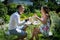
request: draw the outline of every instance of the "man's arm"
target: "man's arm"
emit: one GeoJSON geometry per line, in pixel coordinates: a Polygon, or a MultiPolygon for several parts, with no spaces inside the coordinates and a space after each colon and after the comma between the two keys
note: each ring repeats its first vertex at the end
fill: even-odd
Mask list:
{"type": "Polygon", "coordinates": [[[20,26],[24,24],[25,24],[25,20],[21,22],[20,19],[20,17],[16,15],[15,16],[15,20],[18,26],[20,26]]]}

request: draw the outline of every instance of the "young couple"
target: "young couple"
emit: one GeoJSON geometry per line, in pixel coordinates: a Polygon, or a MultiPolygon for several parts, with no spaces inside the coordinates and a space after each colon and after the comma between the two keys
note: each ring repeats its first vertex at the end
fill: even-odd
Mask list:
{"type": "MultiPolygon", "coordinates": [[[[28,26],[24,24],[30,19],[27,19],[21,22],[20,19],[20,15],[23,14],[24,10],[24,6],[22,5],[18,5],[17,8],[18,11],[12,14],[10,18],[9,27],[8,27],[10,34],[17,35],[19,37],[15,40],[20,40],[18,39],[24,40],[24,39],[27,35],[27,33],[25,31],[27,27],[28,26]],[[20,27],[19,28],[19,26],[20,26],[20,27]]],[[[37,36],[37,34],[42,33],[42,35],[44,31],[45,32],[49,31],[50,24],[50,20],[49,9],[47,6],[43,6],[42,8],[41,6],[41,11],[42,15],[40,19],[35,13],[35,15],[36,19],[40,20],[42,24],[40,27],[41,28],[34,28],[32,34],[31,40],[33,40],[34,35],[36,38],[37,36]]]]}

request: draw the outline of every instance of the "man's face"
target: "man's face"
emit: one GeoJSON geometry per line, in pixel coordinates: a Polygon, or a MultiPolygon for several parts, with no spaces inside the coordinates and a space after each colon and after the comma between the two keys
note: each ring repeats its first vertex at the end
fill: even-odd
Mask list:
{"type": "Polygon", "coordinates": [[[20,13],[21,15],[24,11],[24,6],[20,6],[22,7],[19,7],[19,11],[22,13],[20,13]]]}

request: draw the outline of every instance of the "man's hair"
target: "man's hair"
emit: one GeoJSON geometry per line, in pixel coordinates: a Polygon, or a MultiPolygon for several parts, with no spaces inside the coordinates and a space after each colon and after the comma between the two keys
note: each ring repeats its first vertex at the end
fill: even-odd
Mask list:
{"type": "Polygon", "coordinates": [[[20,9],[18,8],[24,6],[22,5],[17,5],[17,9],[20,9]]]}

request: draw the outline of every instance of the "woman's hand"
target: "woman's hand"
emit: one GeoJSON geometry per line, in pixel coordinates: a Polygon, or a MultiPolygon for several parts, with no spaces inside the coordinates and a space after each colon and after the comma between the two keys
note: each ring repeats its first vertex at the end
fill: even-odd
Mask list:
{"type": "Polygon", "coordinates": [[[39,17],[35,14],[33,15],[37,18],[39,17]]]}

